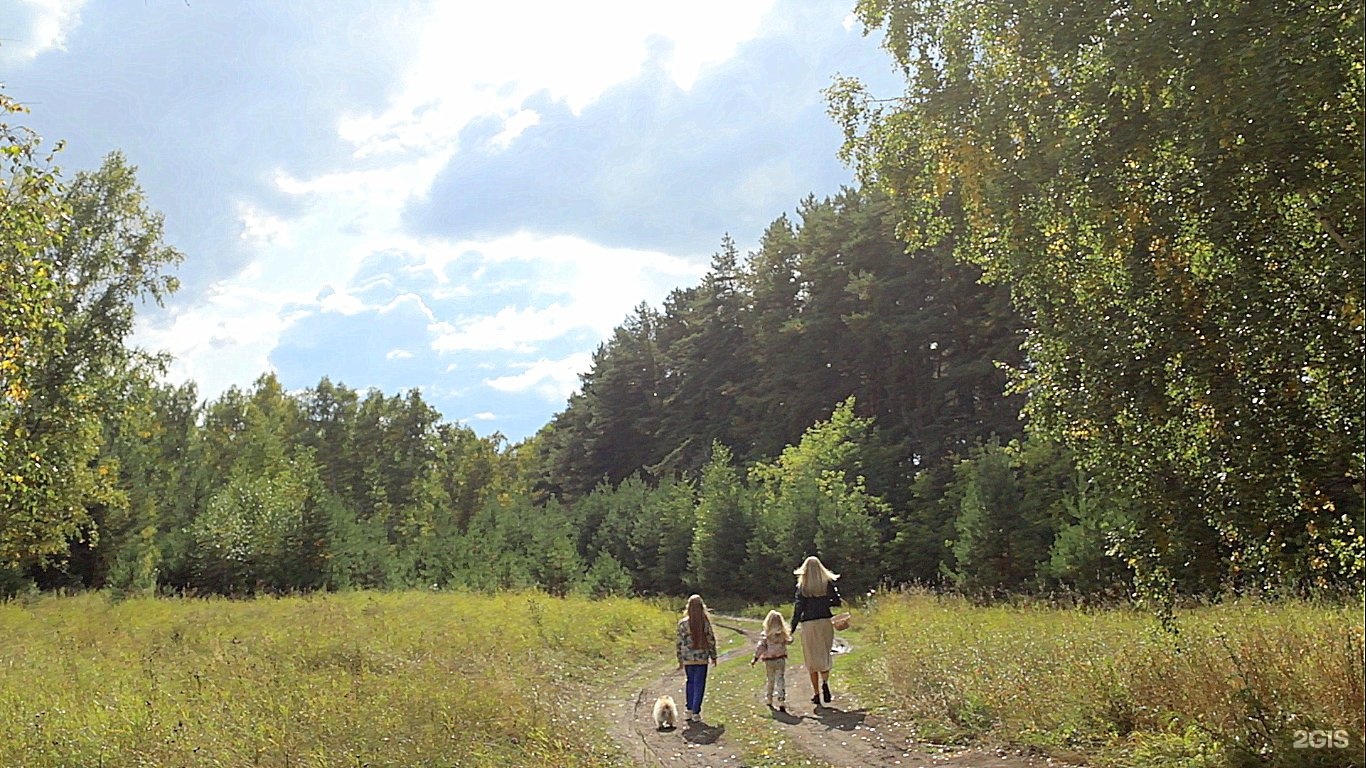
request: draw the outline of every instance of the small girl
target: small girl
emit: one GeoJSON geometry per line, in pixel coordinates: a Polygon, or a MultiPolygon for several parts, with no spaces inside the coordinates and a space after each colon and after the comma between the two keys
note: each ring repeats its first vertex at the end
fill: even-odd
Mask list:
{"type": "Polygon", "coordinates": [[[676,648],[679,667],[686,672],[685,694],[685,720],[690,722],[700,718],[709,664],[717,665],[717,654],[715,637],[705,604],[699,594],[689,596],[683,618],[678,622],[676,648]]]}
{"type": "Polygon", "coordinates": [[[778,711],[786,713],[785,698],[785,670],[787,654],[787,645],[793,641],[786,628],[785,620],[779,611],[771,609],[764,621],[763,630],[758,641],[751,665],[762,659],[765,663],[766,671],[765,696],[767,705],[772,709],[776,697],[778,711]]]}

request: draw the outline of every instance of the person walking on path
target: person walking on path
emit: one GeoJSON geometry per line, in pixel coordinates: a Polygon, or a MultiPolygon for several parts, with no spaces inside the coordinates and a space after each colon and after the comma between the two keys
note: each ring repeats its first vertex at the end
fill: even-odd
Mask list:
{"type": "Polygon", "coordinates": [[[834,633],[831,608],[843,604],[835,583],[839,575],[828,570],[816,556],[809,556],[794,573],[797,577],[796,594],[791,625],[793,634],[800,632],[804,663],[809,675],[813,693],[812,702],[819,710],[822,700],[828,704],[832,699],[828,681],[831,668],[834,633]]]}
{"type": "Polygon", "coordinates": [[[792,641],[781,613],[772,609],[767,615],[751,663],[751,667],[760,660],[764,660],[766,673],[765,698],[768,707],[773,709],[776,698],[778,711],[786,713],[785,672],[787,653],[787,647],[792,641]]]}
{"type": "Polygon", "coordinates": [[[714,633],[705,604],[699,595],[695,594],[688,598],[683,618],[678,622],[676,649],[679,667],[685,671],[685,720],[690,721],[700,718],[709,664],[715,666],[717,662],[717,653],[714,633]]]}

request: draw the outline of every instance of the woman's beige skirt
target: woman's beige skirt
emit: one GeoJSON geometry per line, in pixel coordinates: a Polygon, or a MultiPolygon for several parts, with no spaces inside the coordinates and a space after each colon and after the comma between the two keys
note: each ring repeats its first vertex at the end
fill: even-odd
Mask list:
{"type": "Polygon", "coordinates": [[[834,630],[830,619],[815,619],[801,622],[798,629],[802,645],[804,664],[809,671],[828,672],[832,666],[831,650],[834,638],[834,630]]]}

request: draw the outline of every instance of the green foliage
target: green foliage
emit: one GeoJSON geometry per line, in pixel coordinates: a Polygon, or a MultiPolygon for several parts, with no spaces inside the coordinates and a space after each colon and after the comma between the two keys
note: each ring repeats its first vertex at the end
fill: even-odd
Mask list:
{"type": "Polygon", "coordinates": [[[1073,462],[1070,453],[1056,444],[1042,439],[1029,439],[1002,446],[993,441],[980,446],[954,468],[954,476],[943,489],[941,498],[958,504],[953,519],[953,538],[947,543],[952,551],[943,568],[954,588],[977,596],[1015,592],[1063,591],[1075,597],[1117,598],[1130,577],[1112,551],[1127,523],[1122,506],[1105,497],[1073,462]]]}
{"type": "Polygon", "coordinates": [[[872,430],[872,420],[856,417],[852,397],[837,405],[828,419],[811,426],[797,445],[786,448],[774,464],[758,463],[751,471],[751,482],[757,490],[758,506],[757,532],[750,546],[755,595],[767,598],[791,592],[793,568],[809,555],[817,555],[831,568],[842,574],[841,585],[852,595],[876,583],[880,554],[875,520],[889,516],[888,506],[867,492],[860,474],[862,445],[872,430]]]}
{"type": "Polygon", "coordinates": [[[197,567],[196,586],[209,590],[237,594],[254,592],[261,586],[286,587],[283,570],[293,552],[291,546],[303,524],[305,505],[310,503],[309,467],[293,463],[282,466],[237,474],[211,497],[205,510],[196,518],[191,530],[197,567]]]}
{"type": "Polygon", "coordinates": [[[880,570],[885,580],[894,584],[939,585],[944,577],[944,571],[952,569],[952,551],[949,545],[953,537],[953,523],[961,507],[963,486],[953,482],[956,459],[946,457],[917,473],[904,508],[896,513],[890,521],[892,536],[884,546],[884,560],[880,570]]]}
{"type": "Polygon", "coordinates": [[[597,598],[612,596],[628,596],[632,591],[633,586],[631,574],[610,554],[604,554],[593,561],[577,586],[577,591],[590,597],[597,598]]]}
{"type": "Polygon", "coordinates": [[[666,481],[647,492],[635,518],[630,537],[630,543],[635,569],[632,574],[636,582],[636,590],[641,593],[675,595],[685,593],[688,574],[688,563],[696,517],[694,491],[690,483],[678,481],[666,481]]]}
{"type": "Polygon", "coordinates": [[[450,583],[485,590],[538,587],[556,595],[568,594],[579,583],[584,572],[584,562],[575,551],[572,527],[565,511],[553,502],[543,507],[532,506],[524,497],[506,502],[490,501],[471,521],[468,531],[457,544],[461,556],[449,578],[450,583]]]}
{"type": "Polygon", "coordinates": [[[863,416],[877,419],[879,434],[867,436],[869,456],[863,472],[872,491],[895,505],[904,500],[915,467],[956,451],[976,438],[1018,435],[1020,398],[1004,394],[1006,378],[996,361],[1019,362],[1019,318],[1012,313],[1005,290],[980,283],[978,269],[953,262],[946,248],[910,252],[894,231],[895,213],[884,196],[874,191],[846,190],[832,199],[802,201],[799,226],[780,216],[765,233],[759,250],[742,257],[726,239],[699,285],[675,290],[657,311],[642,304],[596,353],[581,388],[540,435],[545,489],[572,503],[606,482],[610,488],[637,474],[650,482],[672,477],[697,478],[713,441],[724,443],[742,465],[771,460],[844,399],[855,396],[863,416]]]}
{"type": "MultiPolygon", "coordinates": [[[[70,213],[60,195],[60,182],[49,157],[39,157],[38,137],[25,128],[0,121],[0,148],[6,167],[0,181],[0,297],[0,559],[8,570],[65,553],[68,540],[89,521],[82,506],[74,501],[84,495],[83,489],[61,482],[61,468],[51,468],[45,455],[48,441],[42,433],[33,434],[33,410],[39,407],[42,371],[46,362],[62,354],[66,327],[60,313],[59,286],[44,255],[57,237],[57,224],[70,213]]],[[[23,112],[23,107],[0,94],[0,117],[23,112]]]]}
{"type": "Polygon", "coordinates": [[[994,443],[979,447],[962,465],[958,480],[964,487],[960,510],[955,520],[955,538],[952,549],[956,565],[951,575],[956,586],[968,593],[1020,590],[1032,578],[1048,549],[1050,532],[1043,521],[1027,512],[1024,492],[1017,479],[1011,452],[994,443]]]}
{"type": "MultiPolygon", "coordinates": [[[[510,566],[500,575],[481,561],[463,559],[466,531],[479,510],[526,494],[501,437],[480,438],[467,428],[437,423],[437,416],[416,391],[392,398],[373,391],[364,396],[326,379],[297,397],[286,393],[274,375],[266,375],[249,392],[233,389],[204,407],[204,422],[186,455],[200,457],[198,482],[206,488],[201,502],[184,517],[185,541],[172,548],[185,552],[191,566],[168,573],[167,586],[223,592],[425,586],[450,583],[529,585],[539,583],[532,572],[510,566]],[[459,573],[465,568],[477,568],[479,575],[459,573]]],[[[173,530],[165,535],[173,545],[177,537],[173,530]]]]}
{"type": "MultiPolygon", "coordinates": [[[[0,404],[0,558],[10,567],[24,568],[64,560],[74,542],[89,546],[97,535],[92,509],[123,510],[128,500],[113,484],[115,466],[101,459],[101,416],[117,403],[127,371],[139,358],[123,344],[131,329],[134,302],[149,299],[159,302],[176,284],[159,271],[181,259],[178,253],[161,243],[161,217],[147,210],[131,169],[117,153],[108,157],[98,172],[81,174],[64,185],[48,158],[39,158],[37,137],[22,128],[0,122],[0,149],[7,166],[0,188],[0,404]]],[[[10,115],[23,109],[0,96],[0,114],[10,115]]]]}
{"type": "Polygon", "coordinates": [[[886,651],[869,682],[895,702],[895,711],[938,739],[984,739],[1013,742],[1087,756],[1087,762],[1101,766],[1160,765],[1189,766],[1282,765],[1361,765],[1360,696],[1363,690],[1361,602],[1332,606],[1285,601],[1271,604],[1245,600],[1176,610],[1177,634],[1158,631],[1151,616],[1131,609],[1083,611],[1036,606],[974,606],[962,599],[902,593],[881,596],[860,612],[862,630],[874,633],[886,651]],[[1347,730],[1350,749],[1294,749],[1296,730],[1347,730]]]}
{"type": "Polygon", "coordinates": [[[1354,3],[1264,4],[1225,1],[1140,6],[1031,0],[864,0],[857,11],[868,26],[885,30],[887,48],[907,76],[907,93],[899,100],[875,100],[855,82],[842,81],[831,90],[832,110],[846,130],[845,158],[894,199],[904,235],[916,246],[951,245],[960,259],[982,266],[987,279],[1007,284],[1031,328],[1016,379],[1035,431],[1068,444],[1083,467],[1125,502],[1135,534],[1122,545],[1135,570],[1169,572],[1185,591],[1234,586],[1312,589],[1360,582],[1366,408],[1363,363],[1363,144],[1362,7],[1354,3]]]}
{"type": "Polygon", "coordinates": [[[1120,559],[1114,556],[1118,532],[1124,528],[1127,517],[1123,513],[1123,505],[1110,499],[1109,504],[1094,483],[1087,480],[1080,470],[1076,470],[1071,492],[1061,498],[1055,516],[1056,531],[1047,562],[1040,565],[1040,575],[1048,586],[1061,589],[1075,595],[1097,598],[1113,597],[1117,588],[1125,585],[1128,576],[1120,559]]]}
{"type": "Polygon", "coordinates": [[[107,581],[107,586],[112,597],[120,599],[132,596],[155,596],[158,584],[158,575],[162,558],[154,527],[149,526],[138,532],[136,538],[118,549],[116,558],[110,569],[107,581]]]}
{"type": "Polygon", "coordinates": [[[597,703],[609,699],[609,689],[644,657],[666,651],[675,613],[640,601],[551,598],[535,591],[495,595],[372,592],[245,601],[135,598],[113,603],[98,596],[0,603],[0,665],[11,672],[0,677],[0,720],[12,726],[0,742],[0,764],[9,766],[252,765],[337,767],[371,765],[561,768],[605,768],[624,764],[599,724],[597,703]]]}
{"type": "Polygon", "coordinates": [[[115,483],[128,502],[125,507],[97,507],[90,511],[100,539],[89,558],[74,557],[65,570],[85,585],[144,591],[153,559],[156,581],[186,584],[191,568],[187,528],[208,497],[200,458],[202,445],[198,422],[201,412],[195,387],[191,384],[175,387],[154,383],[154,370],[146,367],[129,371],[117,404],[104,412],[103,460],[118,468],[115,483]]]}
{"type": "Polygon", "coordinates": [[[733,465],[733,455],[727,447],[715,442],[712,447],[712,457],[703,470],[698,492],[695,528],[689,556],[689,584],[691,589],[702,593],[709,599],[749,595],[749,575],[746,571],[746,548],[754,530],[753,502],[750,490],[743,485],[741,472],[733,465]]]}

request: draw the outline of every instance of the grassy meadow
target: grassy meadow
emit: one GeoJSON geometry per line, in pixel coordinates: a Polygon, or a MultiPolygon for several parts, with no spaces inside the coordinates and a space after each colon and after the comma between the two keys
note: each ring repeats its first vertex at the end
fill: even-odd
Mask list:
{"type": "Polygon", "coordinates": [[[596,720],[600,707],[588,691],[646,661],[671,660],[674,611],[646,601],[559,599],[531,592],[484,596],[438,593],[353,593],[249,601],[138,599],[114,603],[98,594],[0,604],[0,723],[7,725],[0,741],[0,765],[33,768],[95,766],[607,766],[621,762],[596,720]]]}
{"type": "Polygon", "coordinates": [[[881,653],[851,658],[861,688],[881,691],[883,702],[914,725],[922,738],[932,741],[983,741],[1035,745],[1054,755],[1075,757],[1096,765],[1207,768],[1254,765],[1346,767],[1363,765],[1363,606],[1321,606],[1299,603],[1233,602],[1178,611],[1173,633],[1143,612],[1116,609],[1089,611],[1033,606],[977,606],[958,598],[906,593],[877,597],[861,612],[862,640],[881,648],[881,653]],[[1346,731],[1347,747],[1309,745],[1313,731],[1346,731]]]}
{"type": "MultiPolygon", "coordinates": [[[[496,594],[358,592],[244,601],[217,599],[133,599],[117,602],[99,593],[0,602],[0,765],[33,768],[96,766],[616,766],[627,764],[605,733],[604,700],[620,701],[672,663],[672,628],[678,606],[641,600],[556,598],[533,592],[496,594]]],[[[1363,634],[1361,608],[1238,602],[1179,611],[1174,635],[1141,611],[974,605],[956,598],[906,593],[877,596],[856,610],[857,626],[845,634],[856,650],[837,662],[837,688],[849,687],[861,702],[929,742],[1032,745],[1057,756],[1102,767],[1362,766],[1363,634]],[[1345,730],[1349,747],[1295,748],[1297,732],[1345,730]]],[[[808,765],[778,722],[755,715],[763,671],[736,659],[709,685],[708,710],[727,725],[727,737],[753,765],[808,765]]],[[[806,690],[806,679],[791,675],[788,689],[796,702],[806,690]]],[[[742,642],[732,631],[717,632],[728,649],[742,642]]]]}

